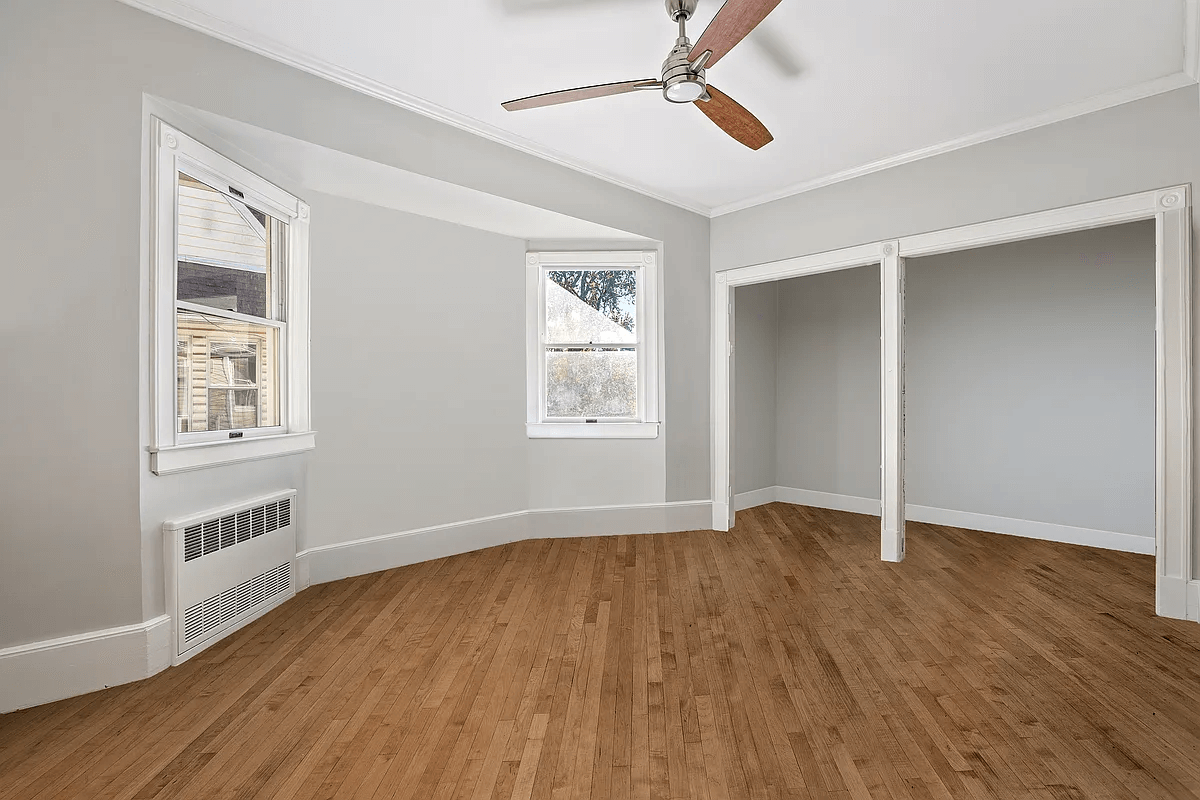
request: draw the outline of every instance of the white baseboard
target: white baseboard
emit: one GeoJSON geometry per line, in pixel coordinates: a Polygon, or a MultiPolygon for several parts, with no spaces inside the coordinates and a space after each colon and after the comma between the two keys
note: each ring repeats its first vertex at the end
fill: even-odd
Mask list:
{"type": "Polygon", "coordinates": [[[171,664],[171,620],[164,615],[145,622],[11,647],[0,650],[0,714],[143,679],[164,669],[171,664]]]}
{"type": "Polygon", "coordinates": [[[877,516],[881,515],[881,501],[877,499],[835,494],[816,491],[776,486],[776,501],[782,502],[877,516]]]}
{"type": "Polygon", "coordinates": [[[750,491],[736,494],[734,497],[734,505],[735,511],[740,511],[777,501],[777,491],[778,487],[770,486],[750,491]]]}
{"type": "Polygon", "coordinates": [[[906,516],[909,520],[969,529],[1100,548],[1135,553],[1153,555],[1155,551],[1155,538],[1144,536],[1064,525],[913,505],[906,505],[906,516]]]}
{"type": "MultiPolygon", "coordinates": [[[[1024,537],[1143,554],[1153,555],[1155,550],[1155,538],[1123,533],[953,510],[907,504],[905,510],[907,520],[1024,537]]],[[[735,503],[738,511],[771,502],[782,502],[879,516],[880,512],[880,500],[785,487],[775,486],[735,495],[735,503]]]]}
{"type": "Polygon", "coordinates": [[[668,532],[711,529],[711,501],[685,501],[655,504],[526,510],[310,548],[297,555],[299,588],[528,539],[668,532]]]}
{"type": "Polygon", "coordinates": [[[1179,577],[1156,575],[1155,604],[1156,614],[1176,619],[1200,621],[1200,581],[1189,581],[1179,577]]]}
{"type": "MultiPolygon", "coordinates": [[[[706,500],[623,506],[527,510],[307,549],[296,555],[297,591],[311,585],[526,539],[667,532],[710,529],[712,503],[706,500]]],[[[170,666],[173,648],[171,618],[164,615],[146,622],[22,645],[0,650],[0,714],[146,678],[170,666]]]]}

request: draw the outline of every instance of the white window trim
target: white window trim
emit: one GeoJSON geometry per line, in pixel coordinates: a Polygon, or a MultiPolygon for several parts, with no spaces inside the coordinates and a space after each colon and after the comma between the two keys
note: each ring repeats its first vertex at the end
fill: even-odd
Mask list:
{"type": "Polygon", "coordinates": [[[529,252],[526,259],[527,317],[527,437],[532,438],[611,438],[638,439],[657,438],[659,429],[658,342],[659,329],[657,251],[635,251],[529,252]],[[583,418],[547,419],[544,415],[545,394],[544,287],[543,274],[550,270],[597,269],[604,267],[619,269],[635,269],[638,273],[639,298],[637,302],[635,328],[638,338],[638,417],[632,420],[599,418],[594,422],[585,422],[583,418]]]}
{"type": "MultiPolygon", "coordinates": [[[[305,203],[153,116],[150,146],[151,325],[150,376],[151,399],[150,466],[159,475],[301,452],[316,446],[310,418],[310,302],[308,240],[310,210],[305,203]],[[181,442],[176,419],[176,175],[180,170],[219,190],[230,185],[244,194],[243,201],[287,223],[286,275],[283,280],[286,335],[281,327],[278,362],[280,401],[279,426],[243,430],[237,439],[193,435],[181,442]]],[[[280,328],[279,322],[254,318],[254,322],[280,328]]]]}

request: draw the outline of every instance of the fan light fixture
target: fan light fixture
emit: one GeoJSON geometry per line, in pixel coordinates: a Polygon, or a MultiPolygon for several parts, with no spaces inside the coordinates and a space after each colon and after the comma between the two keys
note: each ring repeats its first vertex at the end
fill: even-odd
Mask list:
{"type": "Polygon", "coordinates": [[[669,85],[664,88],[664,94],[669,101],[676,103],[690,103],[698,100],[706,93],[705,85],[701,80],[685,78],[669,85]]]}

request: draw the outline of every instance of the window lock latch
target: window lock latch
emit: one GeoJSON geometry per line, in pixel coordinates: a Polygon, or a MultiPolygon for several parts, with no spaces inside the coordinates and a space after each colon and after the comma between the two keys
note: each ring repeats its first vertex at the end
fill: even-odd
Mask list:
{"type": "Polygon", "coordinates": [[[229,439],[235,439],[242,438],[244,434],[242,431],[233,431],[229,433],[229,439]]]}

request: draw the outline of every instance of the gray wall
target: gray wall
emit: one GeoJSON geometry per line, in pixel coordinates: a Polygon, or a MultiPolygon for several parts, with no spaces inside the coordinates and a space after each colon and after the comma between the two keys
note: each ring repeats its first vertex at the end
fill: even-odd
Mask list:
{"type": "Polygon", "coordinates": [[[880,487],[880,281],[878,268],[866,267],[791,279],[780,283],[777,403],[776,483],[781,486],[878,499],[880,487]]]}
{"type": "MultiPolygon", "coordinates": [[[[1185,183],[1200,184],[1200,94],[1193,86],[894,168],[713,219],[711,265],[716,270],[776,260],[927,231],[931,231],[1185,183]]],[[[1200,365],[1200,327],[1194,326],[1193,356],[1200,365]]],[[[1196,571],[1200,571],[1200,547],[1193,547],[1196,571]]],[[[1193,289],[1200,297],[1200,280],[1193,280],[1193,289]]]]}
{"type": "Polygon", "coordinates": [[[662,440],[530,440],[525,434],[525,241],[332,196],[309,192],[313,218],[313,412],[320,444],[309,457],[309,547],[527,509],[662,502],[664,495],[662,440]]]}
{"type": "MultiPolygon", "coordinates": [[[[906,487],[909,504],[1147,536],[1154,534],[1154,225],[1146,222],[907,261],[906,281],[906,487]]],[[[863,268],[779,282],[776,483],[781,486],[878,499],[880,451],[879,269],[863,268]]]]}
{"type": "Polygon", "coordinates": [[[313,411],[319,446],[310,456],[309,547],[524,509],[527,495],[524,370],[524,245],[522,241],[336,197],[309,193],[312,210],[312,329],[313,411]]]}
{"type": "Polygon", "coordinates": [[[906,265],[906,474],[908,503],[1153,537],[1154,533],[1155,307],[1155,229],[1150,221],[908,261],[906,265]]]}
{"type": "MultiPolygon", "coordinates": [[[[414,506],[393,518],[343,516],[315,501],[324,493],[308,482],[310,470],[345,490],[353,480],[338,472],[372,448],[369,464],[404,461],[414,445],[401,426],[374,438],[343,417],[336,394],[344,379],[329,365],[332,330],[367,326],[358,313],[363,297],[313,295],[314,424],[318,431],[318,453],[158,478],[147,471],[146,275],[141,272],[144,96],[155,96],[375,161],[581,218],[662,242],[666,383],[662,433],[653,458],[658,474],[610,477],[625,455],[607,443],[537,444],[527,448],[517,470],[554,475],[557,482],[539,502],[586,497],[609,503],[709,498],[709,393],[694,389],[709,376],[709,220],[340,87],[109,0],[9,0],[0,27],[0,155],[8,182],[0,215],[7,306],[0,324],[0,372],[8,380],[0,402],[0,509],[0,647],[141,621],[163,612],[159,524],[166,519],[245,496],[295,486],[313,495],[312,520],[300,533],[305,543],[349,539],[434,514],[414,506]],[[598,490],[581,490],[564,477],[581,464],[598,490]],[[52,281],[58,302],[48,309],[42,301],[52,281]]],[[[499,488],[474,497],[468,485],[445,513],[505,507],[513,487],[510,433],[488,429],[471,455],[481,464],[469,477],[477,486],[487,464],[499,488]]],[[[313,202],[313,286],[329,289],[327,271],[361,266],[334,260],[329,237],[357,229],[348,210],[319,199],[334,225],[325,227],[313,202]]],[[[406,242],[376,233],[374,252],[356,251],[360,259],[379,263],[364,278],[386,280],[406,242]]],[[[396,416],[429,409],[429,400],[413,391],[421,377],[390,379],[381,389],[396,399],[396,416]]],[[[520,244],[464,237],[460,255],[520,253],[520,244]]],[[[457,432],[436,472],[460,463],[470,441],[468,424],[457,432]]],[[[403,480],[419,471],[413,460],[398,470],[391,495],[417,495],[403,480]]],[[[483,339],[522,329],[511,317],[475,331],[483,339]]],[[[523,369],[497,393],[507,402],[523,389],[523,369]]],[[[408,229],[390,213],[385,224],[408,229]]],[[[294,192],[297,186],[266,174],[294,192]]]]}
{"type": "Polygon", "coordinates": [[[735,493],[742,493],[776,485],[776,387],[778,322],[777,317],[778,283],[766,283],[735,288],[735,318],[734,337],[736,352],[734,386],[735,401],[734,474],[735,493]]]}

